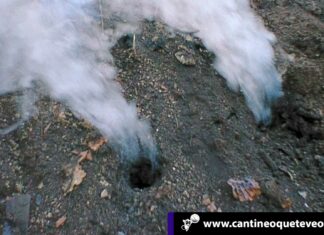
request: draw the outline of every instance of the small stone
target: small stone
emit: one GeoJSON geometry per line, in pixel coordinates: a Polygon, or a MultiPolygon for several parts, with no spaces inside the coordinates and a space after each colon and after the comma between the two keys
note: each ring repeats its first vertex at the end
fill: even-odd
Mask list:
{"type": "Polygon", "coordinates": [[[194,54],[188,51],[182,50],[175,53],[176,60],[177,59],[181,64],[189,66],[193,66],[196,65],[196,60],[195,62],[194,54]]]}
{"type": "Polygon", "coordinates": [[[102,178],[100,181],[100,184],[105,187],[111,186],[110,185],[106,180],[102,178]]]}
{"type": "Polygon", "coordinates": [[[314,159],[315,157],[315,160],[320,161],[324,158],[320,155],[315,155],[314,159]]]}
{"type": "Polygon", "coordinates": [[[46,218],[50,219],[51,217],[52,219],[53,215],[50,211],[48,214],[47,212],[46,218]]]}
{"type": "Polygon", "coordinates": [[[305,199],[307,198],[307,192],[305,191],[300,191],[297,193],[305,199]]]}
{"type": "Polygon", "coordinates": [[[35,200],[36,205],[39,206],[41,205],[43,200],[41,195],[39,194],[37,194],[35,200]]]}
{"type": "Polygon", "coordinates": [[[43,182],[41,182],[37,187],[38,189],[42,189],[44,186],[43,182]]]}
{"type": "Polygon", "coordinates": [[[184,191],[183,194],[188,198],[190,198],[190,196],[188,192],[186,191],[184,191]]]}
{"type": "MultiPolygon", "coordinates": [[[[28,226],[30,220],[29,216],[30,214],[30,206],[31,196],[28,194],[17,194],[19,195],[15,195],[6,202],[6,216],[11,218],[16,222],[15,224],[19,229],[21,233],[19,234],[27,234],[28,226]]],[[[37,222],[36,218],[33,221],[37,222]]]]}
{"type": "Polygon", "coordinates": [[[158,207],[156,205],[152,205],[150,208],[150,211],[152,212],[158,207]]]}
{"type": "Polygon", "coordinates": [[[100,197],[103,198],[110,198],[110,196],[107,190],[108,189],[105,189],[101,192],[100,197]]]}
{"type": "Polygon", "coordinates": [[[22,183],[21,182],[17,182],[16,184],[16,188],[17,192],[21,193],[22,192],[24,187],[22,183]]]}

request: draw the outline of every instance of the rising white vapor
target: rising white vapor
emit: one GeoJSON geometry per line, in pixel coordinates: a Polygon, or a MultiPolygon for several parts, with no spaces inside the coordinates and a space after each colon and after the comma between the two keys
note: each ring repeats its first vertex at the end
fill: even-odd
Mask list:
{"type": "MultiPolygon", "coordinates": [[[[114,79],[116,75],[110,50],[119,38],[126,33],[135,31],[143,19],[159,20],[176,30],[192,32],[203,41],[206,47],[217,55],[213,66],[227,81],[230,88],[235,91],[242,91],[250,108],[258,122],[268,124],[271,119],[271,105],[281,94],[281,79],[274,66],[272,44],[275,40],[274,36],[265,29],[251,9],[248,0],[228,0],[224,1],[204,0],[100,0],[101,11],[97,11],[99,0],[0,0],[0,14],[2,19],[0,23],[0,95],[19,90],[34,88],[34,82],[41,83],[52,98],[65,103],[79,116],[88,120],[105,135],[116,150],[129,159],[135,159],[140,153],[141,149],[153,160],[156,153],[155,144],[148,124],[137,116],[135,105],[127,102],[122,95],[120,86],[114,79]],[[114,29],[100,27],[101,14],[114,23],[114,29]]],[[[26,108],[21,112],[27,112],[26,108]]]]}
{"type": "Polygon", "coordinates": [[[210,0],[204,0],[200,1],[192,0],[115,0],[113,1],[105,1],[106,5],[107,15],[117,14],[122,16],[130,22],[139,21],[144,18],[160,20],[176,30],[191,32],[195,32],[195,36],[200,37],[206,48],[215,53],[216,57],[214,64],[215,69],[225,78],[229,87],[235,91],[240,91],[244,94],[247,104],[253,113],[258,123],[269,124],[271,120],[271,105],[276,99],[282,95],[281,86],[281,78],[276,69],[274,63],[274,54],[272,45],[276,40],[275,36],[267,30],[256,16],[250,6],[249,0],[228,0],[224,1],[210,0]]]}

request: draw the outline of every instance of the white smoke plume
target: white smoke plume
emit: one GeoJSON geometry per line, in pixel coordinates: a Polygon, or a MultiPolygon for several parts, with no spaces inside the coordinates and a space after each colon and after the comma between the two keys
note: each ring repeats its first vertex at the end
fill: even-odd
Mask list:
{"type": "Polygon", "coordinates": [[[207,0],[72,0],[0,0],[0,58],[0,95],[34,87],[35,82],[41,83],[52,98],[65,103],[79,116],[88,120],[107,137],[114,148],[129,159],[134,159],[140,154],[141,148],[153,160],[156,153],[155,144],[148,124],[137,116],[135,105],[129,103],[123,98],[120,85],[114,79],[117,74],[109,51],[120,37],[135,30],[143,19],[155,19],[163,22],[175,30],[192,32],[203,41],[207,49],[215,53],[217,58],[214,64],[215,69],[226,79],[229,87],[235,91],[241,90],[257,121],[268,125],[271,119],[271,105],[281,94],[281,79],[274,67],[272,44],[276,38],[264,28],[250,8],[248,0],[229,0],[223,1],[207,0]],[[114,24],[114,28],[103,28],[100,21],[102,16],[114,24]]]}
{"type": "Polygon", "coordinates": [[[275,36],[267,30],[256,16],[250,6],[249,0],[228,0],[224,1],[208,0],[197,1],[193,0],[116,0],[112,1],[106,1],[108,14],[106,15],[118,14],[132,22],[146,18],[159,20],[176,30],[191,32],[195,32],[195,35],[202,40],[207,49],[215,53],[217,58],[214,63],[215,68],[227,81],[228,86],[235,91],[240,91],[244,94],[247,104],[253,113],[257,122],[264,124],[269,124],[271,120],[271,105],[276,99],[282,95],[281,86],[281,79],[274,65],[274,54],[272,46],[276,40],[275,36]]]}
{"type": "Polygon", "coordinates": [[[113,45],[112,41],[104,40],[103,35],[100,28],[91,16],[93,9],[91,5],[84,5],[84,1],[45,0],[41,1],[11,0],[3,0],[0,4],[0,14],[2,18],[0,22],[0,54],[1,58],[0,69],[0,94],[33,87],[34,81],[41,82],[52,98],[64,102],[78,115],[89,121],[108,138],[113,147],[123,155],[130,159],[138,157],[141,147],[152,160],[155,154],[155,145],[150,133],[149,125],[145,122],[138,119],[135,105],[127,103],[123,97],[120,85],[113,80],[116,74],[110,57],[109,50],[113,45]]]}

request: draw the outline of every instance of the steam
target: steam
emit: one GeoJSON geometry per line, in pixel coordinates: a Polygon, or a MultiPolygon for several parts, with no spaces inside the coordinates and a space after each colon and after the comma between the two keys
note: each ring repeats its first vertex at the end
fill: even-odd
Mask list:
{"type": "Polygon", "coordinates": [[[201,1],[191,0],[117,0],[115,1],[106,1],[107,5],[108,15],[115,14],[121,14],[131,22],[144,18],[161,20],[169,26],[177,30],[191,32],[196,32],[194,35],[202,40],[207,49],[215,53],[217,57],[214,63],[214,67],[226,80],[229,87],[235,91],[240,91],[244,94],[247,104],[254,115],[257,122],[268,125],[271,121],[271,105],[276,99],[282,95],[281,86],[281,78],[276,69],[274,63],[274,54],[272,46],[276,40],[274,35],[266,30],[260,21],[255,15],[249,5],[249,0],[228,0],[224,1],[206,0],[201,1]]]}
{"type": "Polygon", "coordinates": [[[0,12],[2,19],[0,23],[1,47],[0,52],[1,56],[0,71],[0,94],[6,93],[25,88],[32,88],[35,81],[41,82],[51,97],[67,104],[77,115],[89,121],[105,135],[111,144],[121,155],[129,160],[135,159],[141,152],[155,161],[156,150],[154,141],[151,135],[149,125],[137,117],[135,104],[129,104],[123,97],[120,85],[115,81],[116,71],[112,64],[112,60],[109,50],[114,44],[112,33],[110,40],[105,40],[104,35],[93,16],[95,12],[89,1],[73,1],[51,0],[36,1],[14,0],[6,0],[0,2],[0,12]]]}
{"type": "Polygon", "coordinates": [[[175,30],[195,32],[195,36],[200,37],[207,48],[218,56],[213,66],[227,81],[230,88],[235,91],[242,91],[250,108],[258,122],[268,124],[271,119],[271,105],[281,94],[281,80],[273,62],[273,52],[271,44],[275,42],[275,37],[265,29],[250,9],[248,0],[229,0],[225,1],[205,0],[201,1],[193,0],[33,0],[1,0],[0,5],[0,12],[2,19],[0,23],[0,95],[18,90],[33,88],[35,82],[41,83],[51,97],[67,104],[77,115],[90,121],[109,141],[115,149],[130,160],[135,159],[142,151],[154,161],[156,153],[155,144],[148,124],[138,118],[135,105],[123,99],[121,86],[114,80],[116,74],[110,50],[119,38],[125,34],[137,30],[142,19],[154,19],[162,21],[175,30]],[[108,24],[104,29],[100,23],[103,15],[108,24]]]}

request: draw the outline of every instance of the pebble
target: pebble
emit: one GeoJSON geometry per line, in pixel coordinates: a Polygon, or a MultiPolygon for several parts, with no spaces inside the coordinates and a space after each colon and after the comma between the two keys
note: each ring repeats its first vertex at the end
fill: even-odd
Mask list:
{"type": "Polygon", "coordinates": [[[307,192],[305,191],[299,191],[298,194],[305,199],[307,198],[307,192]]]}
{"type": "Polygon", "coordinates": [[[41,205],[43,200],[41,195],[39,194],[37,194],[35,200],[36,205],[39,206],[41,205]]]}
{"type": "Polygon", "coordinates": [[[103,198],[110,198],[110,196],[107,190],[108,189],[105,189],[101,192],[100,197],[103,198]]]}
{"type": "Polygon", "coordinates": [[[50,219],[51,217],[52,219],[53,215],[50,211],[48,214],[47,212],[46,218],[50,219]]]}
{"type": "Polygon", "coordinates": [[[194,57],[194,54],[189,52],[189,51],[182,50],[175,53],[176,60],[177,59],[181,64],[189,66],[193,66],[196,65],[196,61],[194,57]]]}

